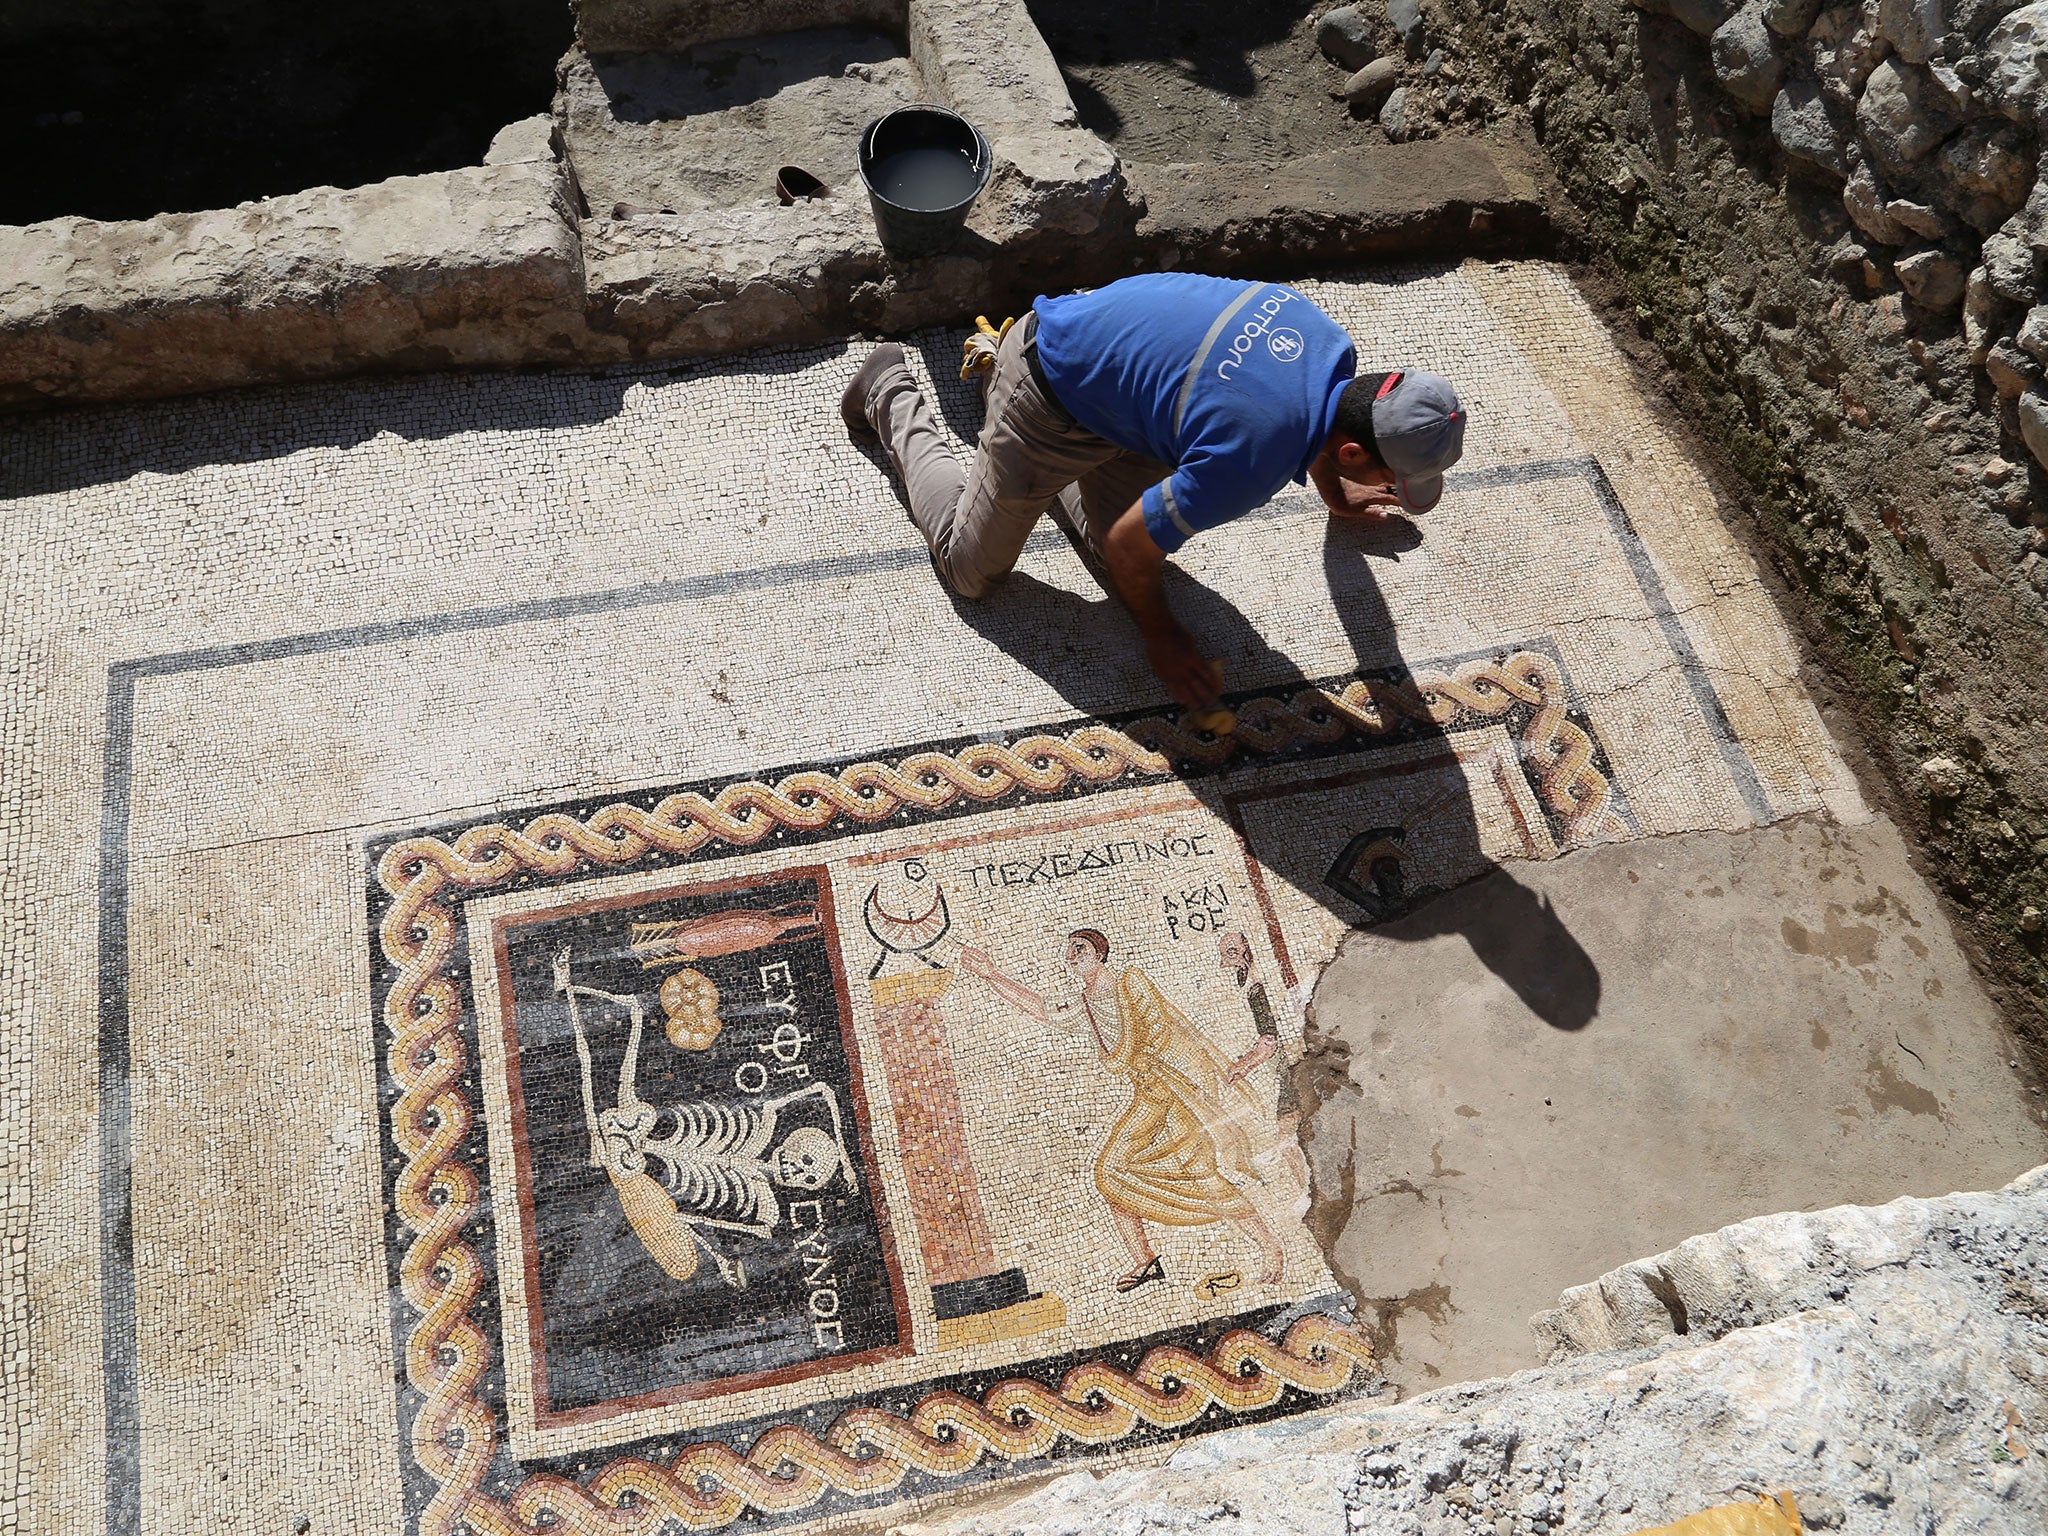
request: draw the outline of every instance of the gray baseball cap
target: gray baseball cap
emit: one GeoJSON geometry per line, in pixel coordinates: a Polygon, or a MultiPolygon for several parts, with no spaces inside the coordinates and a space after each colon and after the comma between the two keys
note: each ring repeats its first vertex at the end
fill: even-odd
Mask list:
{"type": "Polygon", "coordinates": [[[1373,429],[1380,459],[1398,476],[1394,490],[1409,511],[1424,512],[1435,506],[1443,490],[1443,473],[1462,456],[1466,414],[1449,380],[1429,372],[1406,371],[1390,375],[1381,387],[1373,405],[1373,429]]]}

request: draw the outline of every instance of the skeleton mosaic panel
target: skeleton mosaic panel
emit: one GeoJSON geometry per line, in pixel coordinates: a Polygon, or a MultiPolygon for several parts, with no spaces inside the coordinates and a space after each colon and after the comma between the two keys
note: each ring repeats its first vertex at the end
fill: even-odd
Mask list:
{"type": "Polygon", "coordinates": [[[789,880],[691,887],[628,905],[584,903],[493,925],[492,946],[501,1034],[484,1047],[505,1097],[516,1184],[500,1191],[500,1218],[519,1234],[524,1315],[507,1328],[523,1342],[537,1423],[581,1422],[626,1405],[693,1395],[767,1377],[795,1377],[908,1349],[899,1278],[873,1189],[873,1158],[860,1150],[867,1117],[817,874],[789,880]]]}

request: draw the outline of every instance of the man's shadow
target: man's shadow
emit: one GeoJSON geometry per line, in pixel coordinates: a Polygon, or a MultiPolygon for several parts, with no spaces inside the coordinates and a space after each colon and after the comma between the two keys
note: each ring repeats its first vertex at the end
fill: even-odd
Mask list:
{"type": "MultiPolygon", "coordinates": [[[[1537,1015],[1562,1031],[1582,1028],[1594,1018],[1602,991],[1599,969],[1550,903],[1485,854],[1475,807],[1449,731],[1431,720],[1410,721],[1385,742],[1405,762],[1432,758],[1450,763],[1453,788],[1428,808],[1428,864],[1451,873],[1437,885],[1409,874],[1405,827],[1352,827],[1334,819],[1317,835],[1314,793],[1294,797],[1297,835],[1249,839],[1261,867],[1346,921],[1398,942],[1461,934],[1477,957],[1537,1015]]],[[[1178,720],[1186,713],[1165,698],[1146,666],[1140,633],[1117,599],[1078,596],[1017,570],[983,601],[954,600],[962,621],[1048,683],[1081,715],[1128,718],[1133,681],[1159,695],[1158,707],[1139,712],[1178,720]],[[1132,667],[1103,666],[1075,641],[1096,636],[1109,653],[1131,657],[1132,667]]],[[[1358,671],[1376,678],[1406,678],[1410,670],[1372,564],[1413,548],[1421,536],[1404,518],[1372,525],[1329,522],[1323,545],[1323,568],[1358,671]]],[[[1261,694],[1288,698],[1313,680],[1270,644],[1229,600],[1168,567],[1167,587],[1172,608],[1208,654],[1225,659],[1228,674],[1261,694]]],[[[1237,771],[1275,758],[1240,750],[1212,772],[1195,763],[1179,764],[1188,790],[1230,824],[1244,826],[1226,795],[1226,781],[1237,771]]],[[[1342,745],[1343,752],[1371,751],[1376,743],[1353,734],[1342,745]]]]}

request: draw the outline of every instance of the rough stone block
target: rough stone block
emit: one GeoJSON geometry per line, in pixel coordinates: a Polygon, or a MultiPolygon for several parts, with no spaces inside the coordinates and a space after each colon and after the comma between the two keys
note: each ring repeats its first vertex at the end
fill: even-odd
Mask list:
{"type": "Polygon", "coordinates": [[[540,114],[508,125],[495,135],[483,158],[485,166],[555,162],[556,156],[553,142],[554,120],[550,114],[540,114]]]}
{"type": "Polygon", "coordinates": [[[1551,1366],[1498,1380],[1462,1382],[1389,1406],[1280,1420],[1179,1450],[1168,1463],[1103,1477],[1085,1469],[1006,1502],[937,1513],[915,1528],[918,1536],[1055,1536],[1087,1531],[1177,1531],[1220,1522],[1242,1536],[1298,1536],[1298,1532],[1405,1532],[1417,1536],[1641,1531],[1717,1505],[1753,1505],[1754,1489],[1794,1488],[1806,1529],[1864,1536],[1896,1528],[1900,1511],[1929,1511],[1945,1530],[1990,1534],[2040,1529],[2048,1517],[2048,1488],[2025,1461],[1995,1461],[2008,1401],[2030,1426],[2042,1410],[2036,1369],[2046,1331],[2030,1298],[2041,1294],[2048,1205],[2021,1180],[2003,1191],[1761,1218],[1700,1237],[1571,1290],[1534,1324],[1556,1346],[1551,1366]]]}
{"type": "Polygon", "coordinates": [[[322,188],[230,209],[117,224],[70,218],[0,232],[0,407],[180,394],[253,383],[322,377],[377,368],[410,369],[575,360],[583,355],[582,258],[559,172],[552,162],[493,166],[391,180],[349,190],[322,188]]]}
{"type": "Polygon", "coordinates": [[[1540,238],[1545,228],[1541,201],[1527,167],[1518,166],[1505,148],[1448,137],[1365,154],[1340,149],[1280,162],[1131,167],[1133,188],[1147,209],[1136,230],[1142,257],[1157,266],[1221,272],[1269,270],[1275,262],[1301,263],[1511,249],[1540,238]]]}

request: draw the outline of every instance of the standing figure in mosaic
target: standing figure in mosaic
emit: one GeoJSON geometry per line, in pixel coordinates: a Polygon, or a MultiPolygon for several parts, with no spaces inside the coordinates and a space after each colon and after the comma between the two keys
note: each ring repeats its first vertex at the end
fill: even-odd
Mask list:
{"type": "Polygon", "coordinates": [[[936,570],[955,594],[982,598],[1012,569],[1041,515],[1058,520],[1103,584],[1125,603],[1144,637],[1148,658],[1170,695],[1192,710],[1213,710],[1219,702],[1219,675],[1167,604],[1161,573],[1165,560],[1196,534],[1242,517],[1293,483],[1312,483],[1333,516],[1375,518],[1389,512],[1424,513],[1440,499],[1444,471],[1461,457],[1466,414],[1449,380],[1417,370],[1358,374],[1353,341],[1338,322],[1293,287],[1183,273],[1149,273],[1126,278],[1092,291],[1039,299],[1019,322],[969,338],[962,376],[983,379],[986,417],[972,462],[958,462],[896,343],[877,346],[845,389],[841,412],[851,432],[879,440],[905,482],[912,520],[927,539],[936,570]]]}
{"type": "Polygon", "coordinates": [[[1228,1222],[1261,1253],[1261,1281],[1275,1284],[1284,1276],[1284,1249],[1251,1195],[1263,1181],[1253,1162],[1270,1138],[1270,1123],[1227,1055],[1215,1048],[1139,967],[1111,968],[1109,939],[1097,929],[1079,929],[1065,941],[1064,964],[1081,985],[1075,1002],[1056,1003],[1000,972],[984,950],[963,948],[961,964],[1031,1018],[1090,1035],[1108,1072],[1129,1082],[1132,1096],[1095,1161],[1094,1178],[1133,1264],[1114,1284],[1120,1293],[1168,1278],[1147,1226],[1196,1227],[1228,1222]]]}
{"type": "Polygon", "coordinates": [[[745,1262],[727,1255],[705,1235],[709,1231],[765,1240],[784,1219],[778,1189],[819,1190],[839,1178],[850,1192],[859,1184],[835,1092],[823,1082],[760,1104],[738,1101],[652,1106],[637,1095],[636,1078],[645,1011],[640,998],[577,985],[571,980],[571,952],[565,947],[553,956],[553,987],[567,1003],[579,1061],[591,1166],[605,1169],[633,1232],[664,1271],[677,1280],[690,1280],[699,1267],[699,1249],[713,1258],[726,1285],[746,1286],[745,1262]],[[600,1111],[595,1101],[593,1060],[580,1011],[583,998],[624,1008],[631,1020],[614,1106],[600,1111]],[[782,1120],[795,1105],[818,1100],[831,1129],[805,1123],[780,1135],[782,1120]]]}

